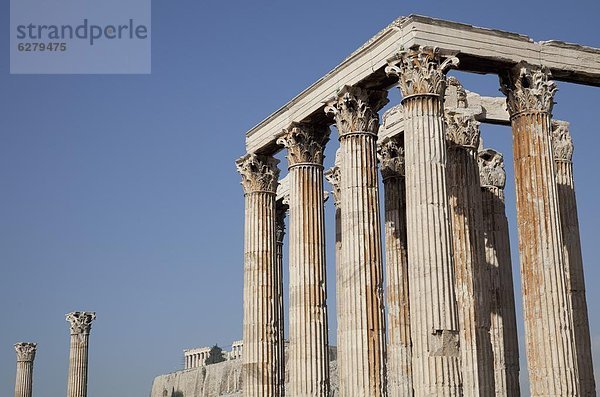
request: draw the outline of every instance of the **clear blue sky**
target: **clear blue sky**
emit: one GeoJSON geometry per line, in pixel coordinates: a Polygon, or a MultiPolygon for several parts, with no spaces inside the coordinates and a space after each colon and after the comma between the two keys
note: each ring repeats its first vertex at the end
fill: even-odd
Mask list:
{"type": "MultiPolygon", "coordinates": [[[[183,348],[219,343],[224,346],[241,337],[242,303],[243,195],[233,161],[244,153],[244,132],[316,80],[396,17],[416,13],[522,33],[538,40],[557,39],[600,47],[600,2],[593,0],[551,4],[546,1],[463,2],[457,1],[302,2],[173,0],[153,2],[152,75],[142,76],[10,76],[8,53],[8,1],[1,2],[0,23],[5,35],[0,42],[0,157],[0,396],[13,393],[15,356],[12,345],[18,341],[38,341],[39,347],[35,370],[34,392],[37,397],[57,397],[65,394],[68,353],[68,326],[63,315],[72,310],[95,310],[99,314],[91,335],[89,397],[147,396],[154,376],[180,368],[183,348]]],[[[576,145],[575,172],[588,290],[588,301],[597,368],[600,364],[600,277],[598,233],[600,226],[598,167],[600,89],[561,83],[554,116],[570,121],[576,145]]],[[[484,126],[485,143],[504,152],[512,183],[511,138],[509,128],[484,126]]],[[[467,88],[488,95],[499,95],[496,76],[459,75],[467,88]]],[[[513,186],[506,188],[513,243],[516,239],[513,186]]],[[[330,270],[330,312],[334,334],[333,274],[330,270]]],[[[328,240],[333,242],[332,203],[328,203],[328,240]]],[[[336,140],[329,145],[327,163],[332,163],[336,140]]],[[[329,269],[333,268],[332,247],[329,243],[329,269]]],[[[396,104],[400,97],[395,91],[389,96],[396,104]]]]}

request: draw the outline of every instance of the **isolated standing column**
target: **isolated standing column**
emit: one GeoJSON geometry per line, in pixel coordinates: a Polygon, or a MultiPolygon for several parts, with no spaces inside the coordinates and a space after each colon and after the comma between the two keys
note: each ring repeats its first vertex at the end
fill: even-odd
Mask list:
{"type": "Polygon", "coordinates": [[[386,300],[388,317],[387,326],[388,330],[387,351],[388,397],[403,397],[412,396],[413,392],[412,381],[412,366],[409,305],[409,295],[406,216],[406,196],[404,164],[404,149],[399,140],[386,138],[379,144],[378,153],[384,189],[386,280],[386,300]]]}
{"type": "Polygon", "coordinates": [[[573,311],[572,315],[580,383],[582,397],[596,396],[588,315],[580,237],[579,225],[573,173],[573,164],[572,159],[574,147],[570,133],[568,122],[553,120],[551,138],[553,153],[556,169],[556,177],[560,214],[561,225],[565,255],[568,271],[568,289],[571,299],[573,311]]]}
{"type": "Polygon", "coordinates": [[[289,167],[289,243],[290,247],[289,264],[290,347],[288,365],[289,369],[288,394],[292,396],[309,396],[328,397],[330,387],[329,370],[326,269],[323,174],[323,152],[329,139],[329,127],[305,123],[293,123],[290,127],[284,130],[276,142],[286,148],[289,167]]]}
{"type": "Polygon", "coordinates": [[[462,396],[460,371],[459,330],[452,258],[452,247],[446,178],[446,166],[447,160],[443,102],[446,85],[445,70],[458,59],[450,58],[442,62],[438,49],[428,47],[413,47],[388,61],[387,74],[399,77],[398,86],[402,92],[405,122],[404,144],[405,150],[405,174],[407,197],[408,262],[410,311],[413,366],[413,385],[415,396],[462,396]]]}
{"type": "Polygon", "coordinates": [[[15,397],[32,397],[33,372],[33,365],[36,353],[37,347],[35,343],[20,342],[15,345],[17,364],[15,390],[15,397]]]}
{"type": "Polygon", "coordinates": [[[520,396],[519,375],[519,350],[517,332],[512,266],[510,249],[509,228],[505,210],[504,190],[506,178],[503,155],[492,149],[485,149],[478,152],[483,214],[483,233],[486,255],[486,263],[490,270],[490,334],[494,359],[494,372],[496,396],[501,397],[520,396]]]}
{"type": "Polygon", "coordinates": [[[383,294],[383,276],[380,209],[376,151],[377,132],[379,127],[378,111],[387,103],[387,92],[346,86],[326,105],[325,112],[334,116],[339,135],[342,160],[340,188],[341,202],[342,257],[341,262],[343,280],[337,280],[342,283],[343,295],[348,297],[346,308],[348,320],[339,325],[340,347],[345,363],[344,378],[339,379],[341,397],[366,396],[377,397],[386,395],[385,338],[385,324],[383,294]]]}
{"type": "Polygon", "coordinates": [[[579,396],[579,383],[577,377],[577,362],[572,323],[572,310],[568,289],[567,270],[563,250],[563,241],[560,223],[559,204],[555,178],[555,166],[550,144],[551,114],[556,84],[549,80],[549,72],[545,69],[521,63],[501,76],[501,89],[507,96],[507,105],[511,120],[513,136],[514,168],[516,182],[517,214],[524,309],[527,358],[532,396],[579,396]]]}
{"type": "Polygon", "coordinates": [[[70,324],[70,353],[68,378],[67,397],[87,397],[88,364],[88,357],[89,337],[92,323],[96,318],[95,312],[88,312],[74,311],[66,315],[66,319],[70,324]]]}
{"type": "Polygon", "coordinates": [[[281,371],[280,341],[279,292],[283,288],[277,284],[282,281],[277,276],[276,196],[279,172],[277,165],[278,161],[272,157],[253,154],[248,154],[237,161],[237,168],[242,177],[242,184],[245,196],[244,284],[243,353],[243,392],[245,397],[279,397],[281,393],[279,378],[281,371]]]}

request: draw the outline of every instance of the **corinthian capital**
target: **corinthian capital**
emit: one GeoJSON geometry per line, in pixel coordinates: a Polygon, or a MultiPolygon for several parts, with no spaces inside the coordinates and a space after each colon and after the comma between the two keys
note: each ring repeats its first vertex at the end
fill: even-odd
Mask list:
{"type": "Polygon", "coordinates": [[[398,77],[399,80],[398,85],[404,97],[421,94],[434,94],[443,97],[446,89],[446,81],[445,72],[451,67],[458,65],[458,58],[454,57],[449,57],[443,60],[438,47],[420,46],[413,46],[407,50],[400,52],[394,57],[388,60],[388,65],[385,70],[388,75],[398,77]]]}
{"type": "Polygon", "coordinates": [[[506,175],[504,166],[503,155],[493,149],[484,149],[479,152],[478,156],[478,160],[480,175],[480,180],[481,186],[493,186],[502,189],[505,187],[506,175]]]}
{"type": "Polygon", "coordinates": [[[461,147],[474,150],[478,148],[480,136],[480,124],[471,113],[463,113],[449,110],[445,112],[446,132],[446,137],[449,147],[461,147]]]}
{"type": "Polygon", "coordinates": [[[377,155],[380,162],[380,168],[382,176],[384,180],[388,178],[401,176],[405,176],[405,164],[404,149],[400,142],[396,139],[387,137],[378,144],[377,155]]]}
{"type": "Polygon", "coordinates": [[[333,116],[340,136],[354,132],[368,132],[376,134],[379,127],[379,118],[378,111],[388,103],[387,95],[387,91],[383,90],[370,90],[352,86],[344,86],[338,93],[336,98],[332,99],[326,104],[325,109],[326,114],[333,116]]]}
{"type": "Polygon", "coordinates": [[[288,205],[283,203],[283,201],[277,201],[276,206],[276,239],[278,243],[283,243],[286,228],[285,223],[286,214],[289,207],[288,205]]]}
{"type": "Polygon", "coordinates": [[[79,334],[89,334],[91,329],[91,324],[96,318],[96,312],[88,312],[74,311],[66,315],[66,319],[70,324],[70,330],[72,335],[79,334]]]}
{"type": "Polygon", "coordinates": [[[275,193],[278,185],[279,170],[276,166],[280,161],[270,156],[259,155],[252,153],[237,160],[236,163],[237,169],[243,179],[241,183],[246,194],[254,192],[264,192],[275,193]]]}
{"type": "Polygon", "coordinates": [[[336,208],[339,208],[340,200],[341,196],[340,189],[341,171],[338,165],[331,168],[324,173],[325,179],[331,184],[333,188],[332,192],[334,200],[334,204],[336,208]]]}
{"type": "Polygon", "coordinates": [[[284,146],[288,151],[287,159],[290,167],[297,164],[304,163],[323,164],[325,144],[329,141],[330,131],[329,126],[317,125],[310,123],[299,123],[293,122],[289,128],[284,129],[277,139],[277,144],[284,146]]]}
{"type": "Polygon", "coordinates": [[[547,68],[534,66],[521,62],[509,71],[506,71],[500,75],[500,89],[507,97],[507,107],[511,117],[522,112],[534,111],[552,113],[554,95],[557,90],[556,82],[549,80],[551,76],[547,68]]]}
{"type": "Polygon", "coordinates": [[[26,361],[32,361],[34,360],[37,348],[37,344],[35,343],[21,342],[14,345],[17,357],[17,361],[21,362],[26,361]]]}
{"type": "Polygon", "coordinates": [[[570,133],[569,127],[569,123],[565,121],[552,120],[551,140],[554,159],[555,161],[572,162],[574,147],[570,133]]]}

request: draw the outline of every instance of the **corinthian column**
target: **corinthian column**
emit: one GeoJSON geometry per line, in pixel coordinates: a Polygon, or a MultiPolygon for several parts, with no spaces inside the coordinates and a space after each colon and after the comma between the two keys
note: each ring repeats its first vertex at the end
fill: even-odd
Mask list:
{"type": "Polygon", "coordinates": [[[387,325],[388,329],[387,352],[387,368],[388,396],[393,397],[413,396],[410,327],[408,269],[407,260],[406,193],[404,175],[404,148],[397,140],[386,138],[379,144],[378,153],[383,180],[385,201],[385,237],[386,275],[386,298],[388,318],[387,325]]]}
{"type": "Polygon", "coordinates": [[[278,160],[268,156],[249,154],[236,161],[238,171],[242,177],[242,184],[245,196],[244,284],[243,353],[243,371],[244,397],[262,397],[281,396],[279,377],[282,365],[279,347],[280,328],[279,293],[283,288],[277,284],[281,282],[277,275],[276,199],[279,171],[277,167],[278,160]]]}
{"type": "Polygon", "coordinates": [[[567,269],[568,290],[571,298],[573,327],[577,354],[578,372],[582,396],[596,396],[587,306],[582,256],[573,173],[572,157],[574,148],[569,130],[569,123],[560,121],[552,121],[552,129],[551,140],[556,170],[556,178],[560,213],[561,227],[563,235],[563,244],[567,269]]]}
{"type": "Polygon", "coordinates": [[[514,293],[508,222],[505,212],[504,189],[506,178],[502,154],[492,149],[486,149],[479,152],[479,168],[482,196],[483,218],[483,233],[486,250],[486,263],[490,270],[490,309],[491,315],[490,334],[494,359],[494,373],[496,392],[497,397],[511,397],[520,395],[519,376],[519,358],[514,293]]]}
{"type": "Polygon", "coordinates": [[[311,396],[328,397],[330,387],[329,372],[328,331],[326,295],[326,274],[324,226],[323,151],[329,138],[329,128],[305,123],[293,123],[288,129],[284,130],[276,142],[287,148],[289,168],[289,217],[290,248],[289,263],[290,337],[288,393],[293,396],[311,396]]]}
{"type": "Polygon", "coordinates": [[[569,298],[560,222],[558,197],[555,179],[555,169],[550,141],[551,114],[556,84],[548,80],[549,74],[546,70],[520,63],[501,77],[501,89],[507,96],[507,106],[511,116],[516,184],[517,212],[522,279],[527,354],[532,396],[579,396],[576,353],[573,337],[571,304],[569,298]]]}
{"type": "Polygon", "coordinates": [[[22,342],[15,344],[15,346],[17,361],[15,390],[15,397],[32,397],[33,372],[33,363],[35,358],[37,345],[34,343],[28,343],[22,342]]]}
{"type": "Polygon", "coordinates": [[[450,64],[458,60],[451,58],[442,62],[437,49],[426,47],[413,47],[388,62],[387,74],[399,77],[399,87],[402,92],[405,122],[405,167],[407,219],[409,293],[413,366],[413,385],[415,396],[461,396],[461,387],[458,321],[452,259],[452,248],[446,179],[446,149],[443,100],[446,84],[444,73],[450,64]]]}
{"type": "Polygon", "coordinates": [[[284,315],[283,284],[283,249],[285,233],[285,221],[288,205],[284,200],[276,201],[276,239],[277,243],[276,256],[276,279],[275,284],[277,288],[277,304],[278,312],[277,317],[279,320],[279,328],[277,337],[278,343],[277,347],[278,351],[279,363],[277,381],[279,388],[279,392],[281,396],[285,396],[285,344],[284,315]]]}
{"type": "Polygon", "coordinates": [[[338,328],[340,343],[338,347],[345,361],[344,378],[339,379],[341,397],[364,396],[377,397],[386,395],[385,342],[385,325],[383,295],[383,274],[381,252],[381,229],[376,150],[376,144],[379,119],[377,112],[387,101],[387,92],[345,86],[326,106],[325,111],[334,116],[340,138],[340,150],[342,161],[340,181],[342,246],[341,264],[342,270],[340,279],[343,299],[347,299],[344,309],[348,318],[338,328]]]}
{"type": "Polygon", "coordinates": [[[458,307],[461,366],[464,396],[494,396],[493,356],[489,332],[490,328],[489,284],[490,273],[485,261],[485,248],[481,231],[483,227],[482,203],[477,155],[480,134],[479,124],[472,115],[461,109],[455,109],[446,111],[448,156],[447,173],[449,200],[453,234],[452,238],[457,302],[458,307]]]}
{"type": "Polygon", "coordinates": [[[66,319],[70,324],[70,353],[68,378],[67,397],[87,397],[88,364],[88,353],[89,337],[92,323],[96,318],[95,312],[88,312],[74,311],[66,315],[66,319]]]}

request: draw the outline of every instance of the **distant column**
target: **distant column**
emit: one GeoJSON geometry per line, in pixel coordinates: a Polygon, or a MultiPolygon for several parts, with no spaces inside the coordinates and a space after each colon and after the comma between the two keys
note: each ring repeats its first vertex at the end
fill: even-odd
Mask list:
{"type": "Polygon", "coordinates": [[[242,184],[245,195],[245,232],[244,255],[244,303],[243,340],[245,351],[243,365],[244,397],[265,397],[280,396],[278,381],[281,363],[278,351],[279,321],[277,273],[276,210],[276,194],[279,172],[277,165],[278,161],[272,157],[253,154],[248,154],[237,161],[237,168],[242,177],[242,184]]]}
{"type": "MultiPolygon", "coordinates": [[[[490,338],[489,269],[486,265],[484,244],[482,232],[483,222],[482,202],[477,154],[480,135],[479,124],[467,109],[455,108],[446,111],[446,132],[448,157],[447,175],[450,211],[452,222],[452,236],[456,291],[460,330],[461,367],[463,390],[463,395],[476,397],[491,396],[495,395],[492,348],[490,338]]],[[[458,84],[459,90],[463,88],[453,78],[454,84],[458,84]]]]}
{"type": "Polygon", "coordinates": [[[70,333],[71,337],[70,344],[70,352],[67,393],[67,397],[87,397],[88,363],[88,353],[89,337],[92,323],[96,318],[95,312],[84,312],[76,311],[67,314],[66,319],[70,324],[70,333]]]}
{"type": "Polygon", "coordinates": [[[569,129],[569,122],[553,120],[551,139],[556,170],[556,177],[564,251],[568,271],[567,275],[568,287],[572,303],[573,317],[573,327],[577,352],[578,372],[581,389],[581,396],[589,397],[596,396],[589,325],[580,237],[574,182],[572,157],[574,148],[569,129]]]}
{"type": "Polygon", "coordinates": [[[388,396],[393,397],[405,397],[413,395],[412,376],[412,363],[410,329],[409,296],[406,215],[406,193],[404,165],[404,147],[398,140],[386,138],[379,144],[378,153],[384,188],[385,223],[386,287],[386,299],[388,318],[387,325],[388,329],[387,356],[388,396]]]}
{"type": "Polygon", "coordinates": [[[518,223],[527,354],[532,396],[580,396],[580,390],[577,375],[577,362],[572,323],[572,311],[567,282],[567,269],[565,261],[559,211],[559,201],[555,178],[555,166],[550,144],[551,115],[556,84],[550,80],[547,69],[521,63],[501,75],[501,89],[507,96],[507,105],[512,125],[517,204],[517,219],[518,223]]]}
{"type": "Polygon", "coordinates": [[[290,346],[288,364],[289,369],[288,394],[292,396],[303,396],[328,397],[330,393],[327,304],[323,171],[324,150],[330,134],[328,127],[306,123],[294,123],[277,138],[277,143],[286,148],[289,167],[289,259],[289,305],[290,309],[289,318],[290,328],[289,332],[290,346]]]}
{"type": "Polygon", "coordinates": [[[15,397],[32,397],[33,372],[33,363],[35,358],[37,346],[36,343],[30,343],[23,342],[15,344],[17,364],[15,390],[15,397]]]}
{"type": "MultiPolygon", "coordinates": [[[[280,362],[277,383],[279,386],[279,392],[282,397],[285,393],[285,343],[284,316],[283,281],[283,249],[286,226],[285,221],[288,205],[281,200],[276,202],[276,229],[277,251],[276,276],[278,316],[279,322],[279,327],[277,339],[277,345],[279,361],[280,362]]],[[[237,350],[234,356],[238,356],[237,350]]]]}
{"type": "Polygon", "coordinates": [[[405,122],[404,144],[405,150],[405,174],[407,197],[408,262],[410,311],[413,366],[413,385],[415,396],[462,396],[460,369],[459,330],[452,257],[451,224],[449,212],[446,178],[447,154],[446,149],[444,115],[445,73],[449,66],[458,62],[457,58],[449,58],[443,61],[437,48],[414,46],[388,61],[387,73],[399,79],[398,86],[402,92],[405,122]]]}
{"type": "Polygon", "coordinates": [[[485,244],[486,258],[487,265],[490,269],[490,334],[494,359],[494,373],[496,392],[496,397],[511,397],[520,395],[519,374],[519,350],[517,332],[512,266],[511,259],[508,222],[505,211],[504,189],[506,178],[502,154],[492,149],[486,149],[478,152],[480,177],[482,196],[483,220],[483,235],[485,244]]]}
{"type": "Polygon", "coordinates": [[[387,102],[387,91],[373,90],[344,86],[325,108],[326,113],[334,116],[340,140],[340,150],[343,161],[341,169],[342,254],[343,277],[342,286],[350,298],[345,308],[350,319],[338,326],[338,332],[343,333],[339,341],[345,344],[338,346],[347,364],[346,378],[339,378],[341,396],[346,397],[362,396],[377,397],[386,395],[386,369],[385,354],[386,344],[383,290],[383,276],[380,209],[376,151],[377,134],[379,126],[378,112],[387,102]]]}

